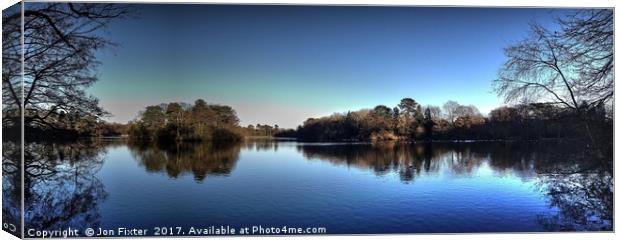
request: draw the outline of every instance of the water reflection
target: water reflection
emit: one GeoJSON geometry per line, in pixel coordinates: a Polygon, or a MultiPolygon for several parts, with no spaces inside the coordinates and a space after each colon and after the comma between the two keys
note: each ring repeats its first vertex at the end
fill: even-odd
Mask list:
{"type": "Polygon", "coordinates": [[[80,228],[87,226],[97,227],[101,225],[101,217],[99,206],[105,199],[107,195],[104,185],[95,175],[103,165],[106,151],[102,144],[89,141],[68,143],[26,143],[24,150],[25,167],[24,176],[25,191],[24,192],[26,228],[49,230],[61,228],[65,229],[69,227],[80,228]]]}
{"type": "MultiPolygon", "coordinates": [[[[446,168],[457,174],[468,175],[485,163],[490,165],[494,172],[515,174],[525,179],[534,177],[541,173],[563,173],[586,169],[594,170],[600,166],[587,159],[587,154],[576,147],[570,142],[563,143],[553,142],[544,143],[536,142],[522,143],[496,142],[446,143],[422,143],[418,144],[398,143],[352,144],[297,144],[297,148],[307,159],[327,161],[338,165],[342,164],[364,169],[371,169],[378,175],[383,175],[389,172],[404,172],[410,169],[415,173],[426,172],[436,172],[446,168]]],[[[404,178],[405,181],[413,179],[404,178]]]]}
{"type": "MultiPolygon", "coordinates": [[[[252,155],[242,156],[241,152],[257,152],[272,151],[276,154],[287,154],[288,150],[279,153],[278,149],[294,149],[306,160],[325,162],[335,166],[344,166],[368,171],[382,177],[398,176],[400,182],[415,185],[418,178],[447,172],[453,177],[475,179],[478,169],[491,169],[494,175],[516,177],[524,181],[535,181],[538,191],[544,193],[550,207],[549,211],[538,215],[538,224],[550,231],[599,230],[613,230],[613,170],[588,160],[587,154],[568,143],[551,142],[547,143],[495,143],[491,142],[406,144],[402,143],[367,144],[316,144],[259,140],[233,144],[214,144],[208,142],[165,146],[132,142],[98,142],[88,141],[69,143],[28,143],[25,147],[25,195],[27,228],[46,229],[95,227],[107,225],[102,220],[101,206],[106,200],[109,194],[97,173],[105,163],[106,149],[115,148],[128,151],[143,171],[166,174],[172,182],[185,174],[191,174],[198,185],[202,184],[212,176],[228,176],[235,173],[235,167],[239,161],[253,162],[252,155]]],[[[3,178],[5,182],[3,190],[3,218],[19,217],[19,190],[7,180],[18,175],[19,170],[15,160],[19,155],[18,145],[10,142],[3,142],[3,178]]],[[[257,170],[252,174],[266,174],[257,170]]],[[[296,206],[284,206],[292,209],[296,206]]]]}
{"type": "Polygon", "coordinates": [[[439,167],[436,162],[432,162],[433,155],[438,155],[442,153],[433,151],[432,145],[418,145],[391,143],[384,143],[380,144],[301,144],[296,147],[302,153],[304,157],[310,160],[314,160],[327,161],[334,164],[373,170],[377,175],[384,175],[391,172],[397,172],[403,181],[407,182],[411,181],[422,171],[438,171],[439,167]]]}
{"type": "Polygon", "coordinates": [[[549,197],[550,205],[556,207],[561,211],[556,214],[546,215],[539,216],[539,222],[549,231],[573,231],[598,230],[613,231],[613,179],[611,172],[599,169],[589,171],[585,173],[561,174],[547,174],[540,179],[541,188],[549,197]]]}
{"type": "Polygon", "coordinates": [[[530,180],[537,182],[538,189],[548,196],[550,206],[560,210],[555,214],[544,214],[538,217],[540,224],[549,231],[613,230],[613,172],[609,165],[589,158],[589,154],[570,142],[531,142],[527,143],[491,142],[478,142],[474,143],[435,143],[413,144],[384,143],[367,145],[355,144],[316,145],[314,144],[298,145],[298,149],[307,159],[313,159],[365,169],[371,169],[379,176],[391,171],[398,173],[403,183],[409,183],[422,173],[436,173],[443,169],[449,169],[453,174],[468,176],[484,164],[488,164],[495,174],[516,176],[525,181],[530,180]]]}
{"type": "Polygon", "coordinates": [[[20,144],[16,142],[6,141],[2,141],[2,183],[2,215],[3,229],[16,236],[21,237],[21,187],[21,166],[20,157],[21,153],[20,144]]]}
{"type": "Polygon", "coordinates": [[[241,145],[233,143],[225,143],[215,144],[211,142],[189,143],[167,145],[163,145],[154,143],[130,142],[128,145],[134,159],[149,172],[165,172],[170,178],[177,178],[185,173],[192,173],[196,182],[202,182],[208,175],[221,176],[226,176],[230,174],[234,167],[239,157],[241,145]]]}

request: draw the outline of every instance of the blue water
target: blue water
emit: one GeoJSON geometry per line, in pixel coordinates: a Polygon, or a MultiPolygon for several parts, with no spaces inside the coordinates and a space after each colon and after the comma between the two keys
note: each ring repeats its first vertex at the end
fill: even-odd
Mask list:
{"type": "MultiPolygon", "coordinates": [[[[477,232],[531,232],[565,230],[589,230],[595,223],[580,223],[579,219],[563,216],[567,204],[557,204],[549,193],[550,183],[559,184],[541,172],[557,165],[557,159],[539,152],[538,148],[518,148],[491,143],[435,144],[429,147],[412,144],[320,144],[289,142],[267,142],[263,141],[220,147],[209,144],[202,144],[188,148],[161,149],[153,146],[137,147],[124,142],[98,145],[99,152],[89,153],[89,158],[97,158],[93,167],[90,160],[84,160],[85,165],[61,161],[57,168],[66,170],[68,176],[48,183],[47,187],[64,189],[63,194],[44,194],[47,188],[41,182],[33,184],[40,194],[59,201],[71,202],[80,199],[74,213],[65,214],[62,207],[51,205],[47,208],[34,208],[31,226],[42,228],[85,227],[118,228],[188,227],[230,226],[235,228],[256,226],[271,227],[324,227],[327,234],[477,232]],[[66,218],[57,222],[36,225],[37,214],[44,216],[57,214],[66,218]],[[72,173],[86,169],[85,173],[72,173]]],[[[603,225],[612,223],[604,220],[603,225]]]]}

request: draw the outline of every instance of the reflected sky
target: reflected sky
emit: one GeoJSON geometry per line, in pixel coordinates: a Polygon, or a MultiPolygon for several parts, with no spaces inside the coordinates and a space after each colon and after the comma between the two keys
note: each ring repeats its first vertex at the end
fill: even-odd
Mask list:
{"type": "MultiPolygon", "coordinates": [[[[590,167],[577,148],[566,142],[524,143],[497,142],[410,144],[403,143],[361,144],[279,142],[264,140],[221,145],[207,142],[195,144],[162,145],[106,140],[105,141],[49,144],[29,143],[26,147],[26,216],[26,228],[43,229],[101,227],[108,228],[127,227],[150,228],[157,226],[221,226],[244,227],[256,225],[279,227],[326,227],[329,233],[401,233],[586,231],[613,230],[613,178],[610,170],[590,167]],[[591,169],[573,174],[566,174],[577,169],[591,169]]],[[[3,169],[3,194],[8,195],[17,188],[12,184],[10,167],[3,169]]],[[[11,206],[19,206],[18,199],[4,198],[4,213],[13,213],[11,206]]],[[[3,146],[3,157],[20,150],[7,141],[3,146]]],[[[4,166],[10,166],[13,160],[9,157],[3,159],[4,166]]]]}
{"type": "Polygon", "coordinates": [[[30,173],[40,173],[41,168],[54,174],[36,175],[28,174],[27,215],[28,227],[48,229],[65,226],[140,227],[166,226],[227,225],[238,227],[255,225],[301,227],[326,227],[330,233],[513,232],[596,230],[610,230],[612,221],[613,179],[608,171],[590,171],[586,174],[557,175],[550,172],[580,166],[579,151],[572,151],[569,145],[548,143],[543,148],[536,144],[479,143],[387,144],[321,144],[292,142],[254,141],[224,146],[208,143],[167,146],[106,141],[97,143],[46,146],[42,144],[30,144],[27,165],[30,173]],[[39,162],[50,163],[36,167],[39,162]]]}

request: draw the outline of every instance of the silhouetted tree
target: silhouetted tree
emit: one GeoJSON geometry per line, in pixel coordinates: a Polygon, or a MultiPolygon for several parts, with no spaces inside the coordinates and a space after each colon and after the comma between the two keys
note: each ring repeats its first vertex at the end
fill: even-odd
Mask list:
{"type": "Polygon", "coordinates": [[[66,127],[62,122],[69,119],[61,117],[69,115],[74,116],[72,120],[77,121],[85,119],[99,119],[108,113],[99,106],[96,98],[88,95],[85,90],[97,80],[96,71],[97,66],[96,51],[114,44],[98,33],[107,27],[111,20],[125,17],[131,12],[127,5],[117,4],[47,3],[30,3],[25,7],[24,16],[24,87],[23,108],[21,94],[21,60],[22,46],[20,42],[21,20],[22,13],[19,8],[11,8],[3,12],[3,72],[2,76],[3,88],[3,126],[15,126],[19,121],[19,116],[24,109],[24,125],[29,128],[48,129],[52,130],[66,127]]]}
{"type": "Polygon", "coordinates": [[[431,110],[430,108],[426,108],[424,116],[424,131],[426,136],[424,137],[428,140],[430,140],[432,139],[433,131],[433,125],[434,127],[433,119],[431,114],[431,110]]]}
{"type": "Polygon", "coordinates": [[[431,118],[434,119],[438,119],[442,118],[442,115],[441,108],[440,108],[437,106],[427,105],[426,108],[427,109],[430,111],[431,118]]]}
{"type": "Polygon", "coordinates": [[[613,68],[614,64],[613,55],[613,10],[608,9],[580,10],[559,20],[559,30],[550,30],[538,24],[532,24],[530,35],[523,41],[505,48],[505,53],[508,59],[500,70],[498,78],[494,83],[496,92],[508,102],[536,102],[556,105],[569,109],[582,120],[584,133],[589,143],[598,152],[599,141],[592,127],[602,123],[595,123],[588,114],[598,112],[605,115],[604,111],[588,111],[595,108],[601,109],[610,108],[613,101],[613,68]]]}

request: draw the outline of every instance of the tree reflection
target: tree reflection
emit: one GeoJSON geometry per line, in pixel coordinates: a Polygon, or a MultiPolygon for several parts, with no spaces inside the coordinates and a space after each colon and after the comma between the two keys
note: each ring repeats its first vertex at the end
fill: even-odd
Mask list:
{"type": "Polygon", "coordinates": [[[297,146],[298,150],[308,159],[312,160],[316,159],[329,162],[333,164],[343,165],[372,170],[376,174],[380,176],[395,172],[405,184],[414,180],[417,175],[426,172],[437,172],[441,167],[442,162],[432,160],[448,154],[442,147],[431,144],[413,144],[389,142],[380,142],[382,143],[364,144],[301,144],[297,146]]]}
{"type": "Polygon", "coordinates": [[[403,182],[407,183],[414,180],[416,176],[422,173],[433,173],[443,169],[444,165],[449,165],[451,170],[458,174],[468,174],[481,163],[484,158],[471,147],[450,146],[445,144],[433,144],[429,143],[419,144],[415,144],[388,142],[383,143],[363,144],[334,144],[330,145],[316,144],[302,144],[298,145],[298,149],[306,158],[327,161],[334,164],[342,164],[363,169],[370,169],[376,174],[381,176],[390,173],[397,173],[403,182]]]}
{"type": "Polygon", "coordinates": [[[7,141],[2,141],[2,190],[2,215],[3,229],[8,232],[17,236],[20,237],[21,221],[21,169],[20,156],[21,150],[19,142],[7,141]]]}
{"type": "Polygon", "coordinates": [[[226,175],[230,174],[238,159],[241,145],[234,143],[217,143],[211,142],[189,143],[181,143],[169,145],[162,145],[154,143],[134,142],[130,142],[128,145],[133,157],[149,172],[165,172],[170,178],[177,178],[185,173],[192,173],[196,182],[202,182],[208,175],[226,175]]]}
{"type": "MultiPolygon", "coordinates": [[[[395,175],[404,183],[414,183],[417,177],[427,174],[449,174],[459,176],[467,176],[480,173],[479,169],[491,169],[493,174],[514,176],[526,181],[535,181],[538,190],[545,195],[551,209],[538,217],[538,222],[546,229],[550,231],[613,230],[613,177],[611,165],[589,160],[588,154],[569,142],[537,142],[417,143],[413,144],[392,142],[371,144],[336,144],[304,143],[290,144],[308,159],[367,170],[379,176],[395,175]]],[[[190,173],[199,183],[209,176],[229,175],[234,169],[242,148],[252,151],[277,151],[279,143],[275,141],[254,141],[237,144],[218,144],[211,142],[176,144],[165,146],[133,142],[106,143],[83,141],[70,143],[26,143],[25,148],[25,212],[26,228],[45,229],[95,227],[101,225],[100,206],[107,196],[104,186],[96,176],[104,161],[105,149],[114,144],[127,145],[133,156],[146,171],[163,173],[173,178],[190,173]]],[[[3,141],[3,220],[18,222],[20,213],[20,184],[19,144],[3,141]]]]}
{"type": "MultiPolygon", "coordinates": [[[[91,226],[96,227],[100,225],[100,215],[99,206],[105,199],[107,194],[102,183],[95,175],[103,165],[104,147],[99,143],[84,141],[85,142],[62,143],[51,143],[29,142],[24,145],[24,158],[25,162],[24,177],[25,227],[40,230],[48,230],[61,228],[65,229],[69,227],[78,228],[85,226],[91,226]]],[[[18,162],[14,160],[19,158],[19,145],[11,142],[3,142],[3,171],[4,177],[14,175],[18,168],[12,167],[18,162]]],[[[15,207],[19,207],[19,194],[8,194],[16,197],[4,198],[9,207],[5,207],[3,213],[9,210],[11,217],[13,212],[19,213],[19,210],[12,211],[15,207]]],[[[9,184],[7,185],[9,189],[20,190],[9,184]]],[[[4,193],[7,189],[2,189],[4,193]]]]}
{"type": "Polygon", "coordinates": [[[308,159],[325,161],[335,164],[342,164],[362,169],[369,169],[379,176],[392,172],[398,174],[403,183],[411,183],[418,175],[437,173],[445,170],[455,175],[470,175],[480,168],[489,166],[494,174],[516,176],[525,181],[535,181],[539,191],[546,195],[550,206],[557,209],[557,213],[540,215],[538,220],[542,226],[551,231],[600,230],[613,230],[613,179],[611,159],[607,163],[596,160],[584,149],[577,144],[570,141],[559,142],[555,141],[546,142],[537,141],[533,142],[483,142],[461,143],[428,143],[418,144],[396,143],[369,144],[336,144],[332,145],[312,144],[300,144],[297,149],[308,159]]]}
{"type": "Polygon", "coordinates": [[[539,216],[540,223],[549,231],[601,231],[613,231],[613,176],[610,170],[596,169],[584,172],[576,173],[551,173],[541,176],[540,188],[548,193],[550,205],[557,208],[559,210],[556,214],[539,216]]]}
{"type": "Polygon", "coordinates": [[[278,145],[279,145],[281,141],[274,141],[273,139],[269,138],[252,138],[252,139],[244,141],[243,144],[244,149],[245,149],[253,151],[272,151],[277,152],[278,150],[278,145]]]}
{"type": "Polygon", "coordinates": [[[492,149],[490,162],[495,172],[510,172],[523,178],[534,178],[537,182],[538,189],[546,195],[550,206],[557,209],[556,213],[539,215],[539,222],[547,231],[584,231],[613,230],[613,177],[611,165],[611,159],[607,162],[602,162],[592,157],[589,153],[572,142],[552,142],[536,143],[504,144],[502,149],[492,149]]]}

